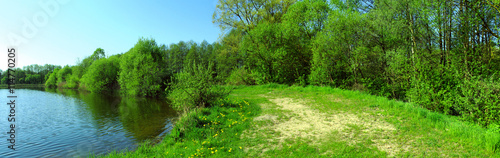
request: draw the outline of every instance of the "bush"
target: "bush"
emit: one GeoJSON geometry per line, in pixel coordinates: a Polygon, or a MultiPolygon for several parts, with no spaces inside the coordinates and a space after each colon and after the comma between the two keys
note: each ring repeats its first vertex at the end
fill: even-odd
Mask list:
{"type": "Polygon", "coordinates": [[[57,82],[57,77],[56,77],[58,73],[58,71],[61,69],[57,68],[52,71],[54,72],[48,74],[49,77],[46,82],[45,85],[48,88],[55,88],[57,87],[56,80],[57,82]]]}
{"type": "Polygon", "coordinates": [[[436,67],[438,68],[430,69],[426,70],[426,74],[422,74],[412,79],[412,88],[408,92],[408,97],[410,101],[418,104],[430,110],[441,112],[452,115],[460,115],[459,111],[456,106],[457,101],[456,99],[457,93],[457,89],[460,82],[457,78],[460,78],[459,74],[451,69],[447,69],[443,67],[436,67]]]}
{"type": "Polygon", "coordinates": [[[163,59],[165,50],[165,47],[158,46],[154,39],[140,39],[133,48],[120,57],[120,71],[118,79],[119,84],[123,93],[132,96],[159,96],[162,89],[166,88],[165,80],[169,80],[170,75],[167,71],[166,66],[167,65],[163,59]]]}
{"type": "Polygon", "coordinates": [[[253,85],[255,84],[255,80],[253,79],[248,71],[245,67],[241,67],[239,68],[233,69],[230,75],[226,80],[226,83],[232,85],[253,85]]]}
{"type": "Polygon", "coordinates": [[[67,66],[66,65],[63,69],[59,70],[56,77],[57,77],[57,84],[62,84],[60,83],[66,82],[67,78],[72,72],[72,71],[71,67],[67,66]]]}
{"type": "Polygon", "coordinates": [[[115,56],[111,56],[113,57],[100,59],[94,62],[89,68],[87,72],[83,75],[82,79],[82,83],[89,91],[94,92],[100,92],[106,90],[110,90],[116,86],[118,85],[117,77],[119,69],[119,64],[118,57],[115,56]]]}
{"type": "Polygon", "coordinates": [[[460,112],[463,116],[476,122],[484,126],[500,122],[500,118],[497,116],[500,116],[500,85],[498,82],[494,82],[493,79],[487,80],[483,80],[474,78],[470,80],[466,80],[462,85],[461,83],[459,90],[461,95],[459,95],[457,105],[460,112]]]}
{"type": "Polygon", "coordinates": [[[71,74],[72,75],[67,75],[66,79],[67,81],[65,85],[64,84],[64,88],[77,89],[79,85],[80,80],[77,75],[71,74]]]}
{"type": "Polygon", "coordinates": [[[213,63],[209,63],[208,68],[194,63],[190,63],[185,66],[183,71],[175,75],[175,82],[171,86],[172,90],[169,95],[168,98],[172,101],[172,105],[176,110],[186,112],[190,111],[192,109],[202,107],[208,107],[212,106],[215,101],[225,97],[229,94],[230,91],[215,84],[215,73],[213,70],[213,63]]]}

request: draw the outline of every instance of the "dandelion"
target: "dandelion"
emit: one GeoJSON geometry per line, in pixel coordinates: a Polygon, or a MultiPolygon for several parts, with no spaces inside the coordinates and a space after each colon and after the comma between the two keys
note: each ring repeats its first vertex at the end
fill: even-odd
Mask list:
{"type": "Polygon", "coordinates": [[[241,145],[239,148],[242,149],[241,145]]]}

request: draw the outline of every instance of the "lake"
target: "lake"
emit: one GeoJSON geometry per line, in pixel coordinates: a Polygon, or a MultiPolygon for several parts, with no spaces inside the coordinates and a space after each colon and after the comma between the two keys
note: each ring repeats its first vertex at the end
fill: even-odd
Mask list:
{"type": "Polygon", "coordinates": [[[166,100],[149,98],[123,97],[116,94],[96,94],[72,90],[38,89],[16,89],[16,106],[15,110],[16,140],[14,152],[7,146],[11,144],[7,141],[10,124],[7,120],[10,108],[8,104],[8,89],[0,89],[1,104],[0,109],[0,157],[86,157],[90,154],[104,154],[114,150],[134,150],[138,143],[151,139],[160,138],[170,131],[178,114],[167,104],[166,100]]]}

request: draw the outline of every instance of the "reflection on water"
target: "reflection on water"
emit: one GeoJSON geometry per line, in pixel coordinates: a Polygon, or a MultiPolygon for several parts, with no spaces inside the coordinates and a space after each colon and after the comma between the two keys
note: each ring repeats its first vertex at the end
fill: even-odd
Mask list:
{"type": "MultiPolygon", "coordinates": [[[[16,93],[19,97],[15,100],[19,104],[16,108],[16,125],[18,133],[16,142],[17,150],[13,152],[7,148],[7,142],[0,140],[0,157],[86,157],[92,152],[96,154],[103,154],[113,150],[132,149],[140,142],[157,137],[169,132],[177,113],[170,107],[165,100],[151,98],[121,97],[117,94],[96,94],[74,90],[48,89],[19,89],[16,93]]],[[[8,91],[0,88],[0,96],[2,102],[7,102],[8,91]]],[[[8,122],[4,119],[0,119],[0,131],[8,130],[8,122]]],[[[0,107],[0,114],[8,115],[8,106],[0,107]]],[[[5,140],[6,135],[2,133],[0,137],[5,140]]]]}

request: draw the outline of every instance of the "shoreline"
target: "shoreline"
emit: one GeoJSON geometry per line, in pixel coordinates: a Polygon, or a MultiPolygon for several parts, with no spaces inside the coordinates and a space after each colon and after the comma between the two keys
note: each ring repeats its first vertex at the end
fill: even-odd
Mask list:
{"type": "MultiPolygon", "coordinates": [[[[45,88],[45,85],[43,84],[15,84],[15,87],[12,87],[16,89],[31,88],[45,88]]],[[[8,89],[8,84],[0,84],[0,89],[8,89]]]]}

